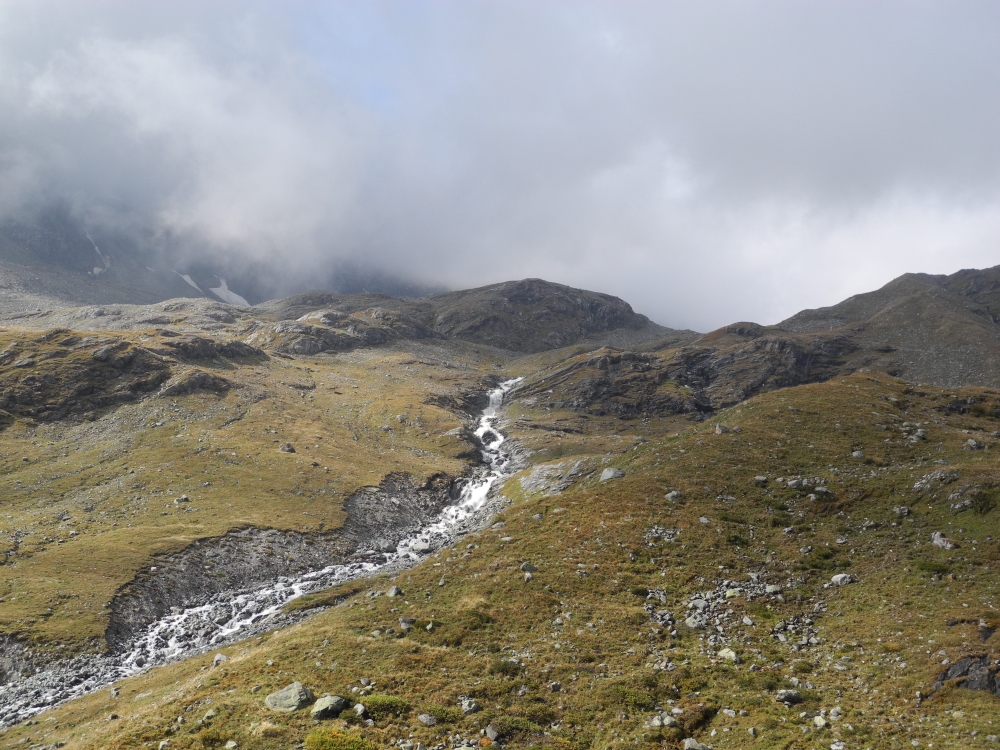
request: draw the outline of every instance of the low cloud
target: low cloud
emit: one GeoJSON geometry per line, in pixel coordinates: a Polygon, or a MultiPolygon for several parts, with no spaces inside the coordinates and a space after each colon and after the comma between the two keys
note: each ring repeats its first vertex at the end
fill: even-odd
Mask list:
{"type": "Polygon", "coordinates": [[[166,10],[122,2],[0,2],[0,213],[10,217],[55,200],[65,202],[90,225],[129,234],[139,246],[194,263],[214,259],[257,269],[282,292],[328,281],[335,268],[457,288],[531,275],[617,294],[662,324],[706,330],[741,318],[773,323],[806,306],[830,304],[908,271],[942,272],[996,264],[1000,221],[1000,47],[1000,10],[992,3],[527,3],[179,3],[166,10]]]}

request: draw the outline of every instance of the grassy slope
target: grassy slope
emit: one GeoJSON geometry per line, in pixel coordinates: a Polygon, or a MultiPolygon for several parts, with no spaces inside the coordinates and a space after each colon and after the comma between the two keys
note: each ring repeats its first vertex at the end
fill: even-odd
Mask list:
{"type": "MultiPolygon", "coordinates": [[[[944,658],[997,651],[998,636],[980,645],[975,622],[997,619],[997,510],[988,510],[996,487],[996,450],[962,450],[969,437],[992,445],[1000,394],[979,389],[913,389],[886,376],[857,376],[760,396],[719,416],[719,422],[742,429],[717,436],[712,423],[677,432],[674,425],[590,419],[585,434],[564,436],[511,423],[511,434],[533,447],[540,462],[573,452],[625,469],[626,477],[600,485],[593,476],[559,496],[526,495],[513,479],[504,490],[516,502],[502,515],[503,528],[481,532],[398,577],[404,598],[353,596],[293,628],[224,649],[231,660],[214,669],[208,654],[122,682],[117,699],[103,691],[42,715],[38,723],[9,730],[0,743],[67,741],[68,747],[137,748],[169,736],[173,748],[220,746],[230,738],[252,748],[289,748],[317,729],[306,713],[274,715],[261,704],[266,693],[299,679],[316,692],[346,695],[367,676],[380,692],[404,698],[412,709],[366,729],[325,722],[385,745],[408,735],[431,746],[453,732],[472,738],[492,720],[512,746],[596,747],[674,745],[688,732],[717,748],[825,748],[839,736],[851,747],[891,747],[915,739],[927,746],[966,747],[999,730],[995,697],[948,688],[918,706],[914,696],[933,682],[944,658]],[[755,623],[726,628],[741,664],[721,660],[699,633],[679,625],[676,638],[649,621],[640,593],[647,588],[665,590],[669,608],[683,621],[687,599],[725,579],[744,582],[751,571],[783,587],[783,598],[731,599],[735,623],[745,614],[755,623]],[[809,615],[821,645],[794,650],[770,632],[782,620],[809,615]],[[773,480],[794,475],[823,477],[836,497],[817,503],[773,480]],[[964,484],[983,487],[981,511],[952,514],[945,496],[964,484]],[[684,731],[644,727],[653,707],[682,707],[684,731]],[[917,496],[912,485],[931,470],[954,467],[958,481],[917,496]],[[774,691],[799,679],[806,702],[792,710],[774,702],[774,691]],[[845,714],[832,728],[816,729],[811,716],[839,705],[845,714]],[[927,440],[906,442],[898,424],[926,422],[927,440]],[[962,546],[949,552],[927,544],[932,531],[943,530],[962,546]],[[484,710],[464,718],[455,709],[459,695],[476,696],[484,710]],[[682,530],[673,543],[645,540],[652,525],[682,530]],[[844,588],[824,588],[832,573],[851,571],[860,581],[844,588]],[[964,415],[939,411],[957,397],[979,399],[964,415]],[[415,720],[420,711],[436,712],[443,720],[429,729],[415,720]],[[417,618],[418,628],[397,639],[401,615],[417,618]],[[526,583],[519,565],[527,560],[539,569],[526,583]],[[902,519],[892,509],[903,504],[914,510],[902,519]],[[201,725],[197,721],[211,706],[218,714],[201,725]],[[672,488],[683,494],[673,503],[663,497],[672,488]]],[[[543,422],[556,416],[515,402],[511,416],[543,422]]],[[[384,591],[391,582],[377,578],[361,590],[384,591]]]]}
{"type": "Polygon", "coordinates": [[[149,397],[118,409],[93,422],[37,424],[20,419],[2,433],[0,457],[0,562],[0,630],[42,647],[72,651],[97,643],[106,626],[105,603],[155,555],[179,550],[197,538],[217,536],[237,527],[255,526],[314,531],[335,529],[343,520],[341,500],[362,485],[376,484],[388,473],[401,470],[423,479],[439,471],[462,473],[465,463],[455,458],[469,446],[450,432],[461,423],[453,412],[424,402],[431,396],[474,390],[491,367],[475,354],[451,347],[446,353],[432,346],[409,351],[385,349],[293,361],[277,358],[254,364],[227,363],[213,368],[235,384],[222,396],[204,392],[171,398],[149,397]],[[297,448],[294,454],[278,452],[278,444],[288,440],[297,448]],[[192,502],[180,506],[172,501],[186,493],[192,502]]]}

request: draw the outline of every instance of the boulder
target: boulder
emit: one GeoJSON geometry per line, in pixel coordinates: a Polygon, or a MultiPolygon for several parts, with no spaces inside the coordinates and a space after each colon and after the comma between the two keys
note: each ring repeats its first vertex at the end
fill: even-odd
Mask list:
{"type": "Polygon", "coordinates": [[[404,592],[399,586],[393,585],[387,592],[387,596],[391,597],[402,596],[404,592]]]}
{"type": "Polygon", "coordinates": [[[288,442],[284,442],[279,445],[279,451],[286,453],[295,453],[296,451],[292,444],[288,442]]]}
{"type": "Polygon", "coordinates": [[[958,545],[951,541],[940,531],[932,532],[931,539],[931,543],[935,546],[948,550],[956,549],[958,545]]]}
{"type": "Polygon", "coordinates": [[[831,579],[832,585],[840,586],[847,585],[856,582],[857,579],[852,574],[844,573],[834,575],[831,579]]]}
{"type": "Polygon", "coordinates": [[[339,696],[334,696],[327,694],[317,700],[310,711],[311,718],[318,720],[330,718],[335,718],[350,706],[349,701],[339,696]]]}
{"type": "Polygon", "coordinates": [[[431,715],[424,713],[417,716],[418,721],[428,727],[436,725],[437,721],[435,717],[431,715]]]}
{"type": "Polygon", "coordinates": [[[268,695],[265,699],[265,705],[275,711],[290,713],[301,709],[313,702],[313,694],[311,690],[303,686],[301,682],[296,681],[282,689],[268,695]]]}
{"type": "Polygon", "coordinates": [[[723,648],[717,654],[719,658],[735,663],[739,663],[739,658],[735,651],[730,648],[723,648]]]}
{"type": "Polygon", "coordinates": [[[712,750],[709,746],[702,743],[693,738],[685,738],[683,745],[683,750],[712,750]]]}
{"type": "Polygon", "coordinates": [[[802,698],[801,694],[798,690],[786,689],[778,690],[775,696],[775,701],[783,703],[787,705],[793,705],[801,702],[802,698]]]}
{"type": "Polygon", "coordinates": [[[619,469],[610,467],[603,470],[600,476],[600,482],[605,482],[614,479],[620,478],[625,476],[625,473],[619,469]]]}

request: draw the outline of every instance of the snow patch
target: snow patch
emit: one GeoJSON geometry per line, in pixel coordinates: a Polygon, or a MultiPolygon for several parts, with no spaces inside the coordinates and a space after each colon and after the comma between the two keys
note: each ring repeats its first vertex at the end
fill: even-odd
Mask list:
{"type": "Polygon", "coordinates": [[[210,287],[210,291],[224,301],[233,305],[250,306],[249,302],[239,294],[229,290],[225,279],[221,277],[217,277],[220,281],[220,287],[210,287]]]}
{"type": "Polygon", "coordinates": [[[174,269],[174,272],[184,280],[188,284],[192,287],[204,294],[204,292],[200,288],[190,276],[186,274],[182,274],[174,269]]]}
{"type": "Polygon", "coordinates": [[[111,264],[110,256],[105,256],[100,250],[88,232],[85,232],[85,235],[92,244],[95,251],[103,263],[103,267],[95,267],[90,274],[96,277],[100,275],[110,268],[111,264]]]}

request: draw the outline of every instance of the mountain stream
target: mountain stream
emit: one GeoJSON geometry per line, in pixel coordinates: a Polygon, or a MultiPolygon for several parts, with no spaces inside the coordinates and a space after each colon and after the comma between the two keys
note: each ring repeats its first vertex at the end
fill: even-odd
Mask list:
{"type": "Polygon", "coordinates": [[[218,593],[201,605],[178,609],[152,623],[124,649],[112,654],[84,655],[54,663],[28,676],[16,677],[0,687],[0,728],[13,725],[49,708],[101,688],[141,671],[217,647],[262,631],[279,616],[285,605],[294,599],[348,581],[411,566],[450,543],[468,529],[468,523],[485,507],[492,487],[511,474],[511,456],[503,447],[505,439],[495,426],[504,397],[521,378],[505,381],[489,392],[489,403],[481,414],[475,433],[481,445],[483,468],[464,484],[460,497],[413,534],[400,541],[395,550],[383,554],[380,561],[336,564],[295,577],[282,577],[262,587],[218,593]]]}

